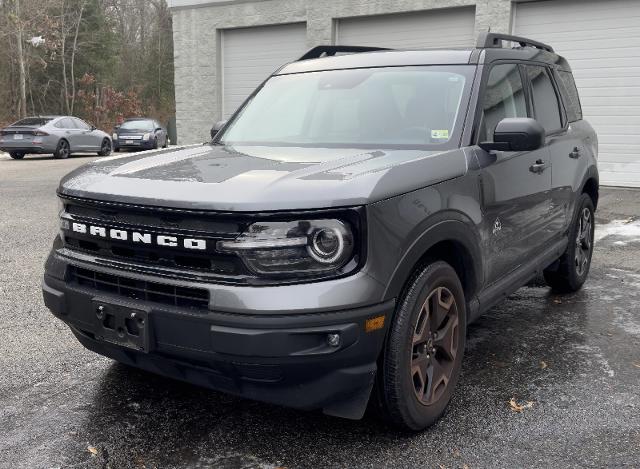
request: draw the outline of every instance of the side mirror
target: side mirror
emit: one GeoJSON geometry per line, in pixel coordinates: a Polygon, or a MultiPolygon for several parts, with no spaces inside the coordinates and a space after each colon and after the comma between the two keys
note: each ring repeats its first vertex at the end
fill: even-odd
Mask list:
{"type": "Polygon", "coordinates": [[[120,127],[120,125],[115,125],[114,128],[114,130],[118,130],[120,127]]]}
{"type": "Polygon", "coordinates": [[[155,129],[156,132],[164,130],[160,127],[159,127],[155,129]]]}
{"type": "Polygon", "coordinates": [[[478,144],[483,150],[488,151],[496,150],[499,151],[532,151],[540,148],[544,145],[546,135],[545,130],[539,122],[531,118],[503,118],[496,126],[492,142],[482,142],[478,144]]]}
{"type": "Polygon", "coordinates": [[[91,131],[93,131],[97,129],[97,127],[93,125],[91,125],[90,128],[91,131]]]}
{"type": "Polygon", "coordinates": [[[215,123],[210,132],[211,138],[214,139],[215,137],[221,129],[225,126],[227,122],[226,120],[222,120],[215,123]]]}

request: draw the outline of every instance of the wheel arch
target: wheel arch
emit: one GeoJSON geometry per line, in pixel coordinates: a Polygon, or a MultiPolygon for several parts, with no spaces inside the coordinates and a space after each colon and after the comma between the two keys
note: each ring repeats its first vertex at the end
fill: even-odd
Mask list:
{"type": "Polygon", "coordinates": [[[471,221],[463,221],[463,216],[458,216],[457,219],[440,221],[432,225],[420,235],[405,253],[395,270],[385,292],[385,297],[392,297],[399,298],[407,287],[413,273],[431,261],[442,260],[448,263],[453,267],[461,281],[467,303],[471,302],[477,294],[483,284],[483,267],[479,236],[471,221]]]}
{"type": "Polygon", "coordinates": [[[591,198],[594,205],[594,209],[597,209],[599,197],[599,175],[597,169],[592,165],[586,173],[583,181],[581,187],[580,194],[584,193],[588,194],[591,198]]]}

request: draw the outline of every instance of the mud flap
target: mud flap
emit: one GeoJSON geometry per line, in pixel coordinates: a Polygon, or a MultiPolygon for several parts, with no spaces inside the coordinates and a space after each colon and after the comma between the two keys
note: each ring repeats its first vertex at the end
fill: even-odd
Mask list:
{"type": "Polygon", "coordinates": [[[377,368],[374,364],[374,368],[369,373],[369,381],[366,386],[356,389],[343,399],[337,399],[323,407],[323,413],[331,416],[355,420],[360,420],[365,414],[373,387],[377,371],[377,368]]]}

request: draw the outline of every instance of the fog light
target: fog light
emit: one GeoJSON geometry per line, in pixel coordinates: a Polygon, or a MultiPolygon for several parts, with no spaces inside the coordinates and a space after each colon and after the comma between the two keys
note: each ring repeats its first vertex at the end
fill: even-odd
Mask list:
{"type": "Polygon", "coordinates": [[[338,347],[340,344],[340,335],[336,333],[332,333],[327,335],[327,342],[329,346],[334,347],[338,347]]]}

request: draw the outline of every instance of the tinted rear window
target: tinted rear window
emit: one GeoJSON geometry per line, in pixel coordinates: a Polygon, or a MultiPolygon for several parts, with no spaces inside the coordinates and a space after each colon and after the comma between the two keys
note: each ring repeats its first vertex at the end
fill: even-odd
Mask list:
{"type": "Polygon", "coordinates": [[[565,104],[568,121],[573,122],[582,119],[582,112],[578,92],[572,73],[564,71],[558,71],[560,93],[565,104]]]}
{"type": "Polygon", "coordinates": [[[54,119],[50,118],[44,118],[38,117],[36,118],[26,118],[16,122],[11,125],[18,126],[40,126],[44,125],[54,119]]]}
{"type": "Polygon", "coordinates": [[[552,82],[547,67],[539,66],[527,65],[526,68],[531,84],[535,114],[536,118],[548,133],[553,132],[561,128],[562,124],[560,112],[560,105],[552,82]]]}

